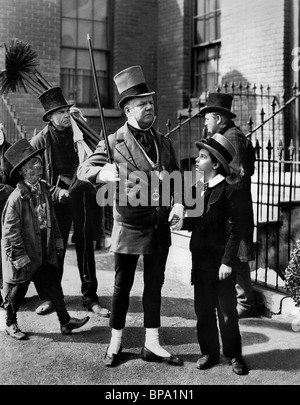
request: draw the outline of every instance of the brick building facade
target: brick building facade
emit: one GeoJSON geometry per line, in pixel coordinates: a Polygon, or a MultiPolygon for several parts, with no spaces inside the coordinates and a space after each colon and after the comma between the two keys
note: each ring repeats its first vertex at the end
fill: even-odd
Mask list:
{"type": "MultiPolygon", "coordinates": [[[[109,0],[113,6],[111,62],[110,69],[111,108],[104,110],[108,132],[113,132],[125,120],[117,106],[118,96],[112,78],[120,70],[131,65],[138,64],[142,66],[150,88],[156,91],[155,99],[157,106],[157,126],[165,133],[168,118],[174,127],[177,123],[178,111],[183,111],[188,107],[193,91],[191,83],[192,69],[191,57],[192,23],[193,14],[192,0],[109,0]]],[[[220,0],[221,20],[220,86],[226,82],[247,82],[251,84],[270,86],[270,91],[279,98],[285,90],[289,96],[292,83],[298,80],[299,73],[292,70],[292,50],[299,45],[299,34],[298,30],[299,12],[297,1],[273,0],[220,0]]],[[[39,55],[40,70],[53,86],[60,85],[61,9],[61,0],[0,0],[0,33],[1,43],[7,43],[14,37],[30,43],[39,55]]],[[[31,137],[34,130],[39,130],[43,127],[42,116],[43,110],[35,94],[8,94],[23,127],[27,137],[31,137]]],[[[95,130],[100,131],[101,127],[98,110],[94,108],[84,108],[83,112],[95,130]]],[[[1,54],[0,62],[3,66],[3,58],[1,54]]],[[[209,91],[216,90],[209,87],[209,91]]]]}

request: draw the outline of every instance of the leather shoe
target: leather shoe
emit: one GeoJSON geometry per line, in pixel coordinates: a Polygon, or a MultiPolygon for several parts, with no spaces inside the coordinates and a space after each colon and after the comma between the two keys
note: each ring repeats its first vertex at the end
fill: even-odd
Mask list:
{"type": "Polygon", "coordinates": [[[100,316],[100,317],[109,318],[110,316],[110,311],[107,309],[103,307],[102,308],[100,304],[96,304],[92,306],[89,310],[90,311],[100,316]]]}
{"type": "Polygon", "coordinates": [[[27,338],[26,334],[21,331],[16,323],[6,327],[6,333],[13,338],[19,340],[23,340],[27,339],[27,338]]]}
{"type": "Polygon", "coordinates": [[[68,323],[64,325],[61,325],[61,332],[63,335],[67,335],[71,333],[73,331],[71,330],[77,329],[81,327],[85,324],[87,323],[90,318],[89,316],[86,317],[82,319],[72,318],[71,317],[68,323]]]}
{"type": "Polygon", "coordinates": [[[105,366],[110,367],[114,367],[119,364],[121,352],[122,352],[122,345],[121,345],[119,350],[117,354],[108,355],[108,350],[109,346],[107,347],[106,352],[104,356],[103,361],[105,365],[105,366]]]}
{"type": "Polygon", "coordinates": [[[238,318],[240,319],[245,318],[249,318],[257,316],[257,311],[254,309],[248,308],[250,309],[240,309],[240,308],[237,310],[238,314],[238,318]]]}
{"type": "Polygon", "coordinates": [[[35,312],[39,315],[45,315],[50,313],[54,311],[54,307],[52,302],[50,301],[45,301],[37,308],[35,312]]]}
{"type": "Polygon", "coordinates": [[[183,360],[179,357],[172,354],[169,355],[171,356],[166,357],[162,357],[155,354],[144,346],[141,351],[142,359],[149,362],[154,362],[152,361],[158,362],[162,362],[166,363],[170,365],[178,366],[182,366],[183,364],[183,360]]]}
{"type": "Polygon", "coordinates": [[[232,367],[232,370],[235,374],[240,375],[246,375],[248,374],[248,370],[246,365],[241,357],[238,357],[230,359],[230,363],[232,367]]]}
{"type": "Polygon", "coordinates": [[[217,357],[210,355],[202,355],[198,360],[196,364],[196,368],[202,370],[210,368],[217,364],[218,364],[219,360],[217,357]]]}

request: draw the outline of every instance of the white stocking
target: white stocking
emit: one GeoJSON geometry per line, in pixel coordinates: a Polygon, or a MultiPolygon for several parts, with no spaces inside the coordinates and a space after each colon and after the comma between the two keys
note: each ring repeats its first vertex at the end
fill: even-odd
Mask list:
{"type": "Polygon", "coordinates": [[[109,347],[107,352],[110,356],[113,354],[117,354],[119,351],[121,345],[122,335],[123,329],[118,330],[116,329],[112,329],[111,332],[111,339],[109,347]]]}
{"type": "Polygon", "coordinates": [[[163,357],[169,357],[170,353],[165,350],[160,344],[159,341],[159,335],[158,328],[146,328],[145,347],[158,356],[163,357]]]}

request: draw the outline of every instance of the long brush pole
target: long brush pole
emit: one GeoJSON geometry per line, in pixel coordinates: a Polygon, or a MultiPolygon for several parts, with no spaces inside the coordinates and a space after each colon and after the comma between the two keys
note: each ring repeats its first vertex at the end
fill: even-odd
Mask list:
{"type": "Polygon", "coordinates": [[[108,160],[107,158],[108,163],[113,163],[113,160],[108,140],[108,137],[105,123],[104,118],[103,110],[102,110],[100,94],[98,82],[97,78],[95,65],[92,47],[90,35],[88,33],[87,35],[87,39],[89,47],[89,52],[91,61],[91,65],[92,69],[96,92],[98,107],[100,115],[102,126],[103,132],[103,136],[105,141],[107,152],[108,160]]]}

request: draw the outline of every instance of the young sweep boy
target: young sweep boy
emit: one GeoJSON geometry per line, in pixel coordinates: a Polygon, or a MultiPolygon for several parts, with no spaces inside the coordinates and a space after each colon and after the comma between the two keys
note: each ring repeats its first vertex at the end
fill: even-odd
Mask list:
{"type": "Polygon", "coordinates": [[[9,175],[17,184],[16,188],[9,197],[4,209],[2,217],[2,259],[4,284],[3,289],[3,305],[6,311],[6,331],[9,336],[18,340],[26,339],[26,334],[19,329],[17,321],[17,314],[22,301],[26,294],[30,281],[46,291],[51,298],[60,323],[60,328],[63,335],[70,334],[72,330],[82,327],[89,320],[89,316],[82,319],[71,318],[65,306],[63,291],[57,274],[58,264],[58,256],[63,253],[63,243],[57,223],[53,208],[48,184],[40,179],[43,169],[40,155],[45,148],[36,151],[24,137],[15,143],[6,151],[5,156],[13,167],[9,175]]]}

